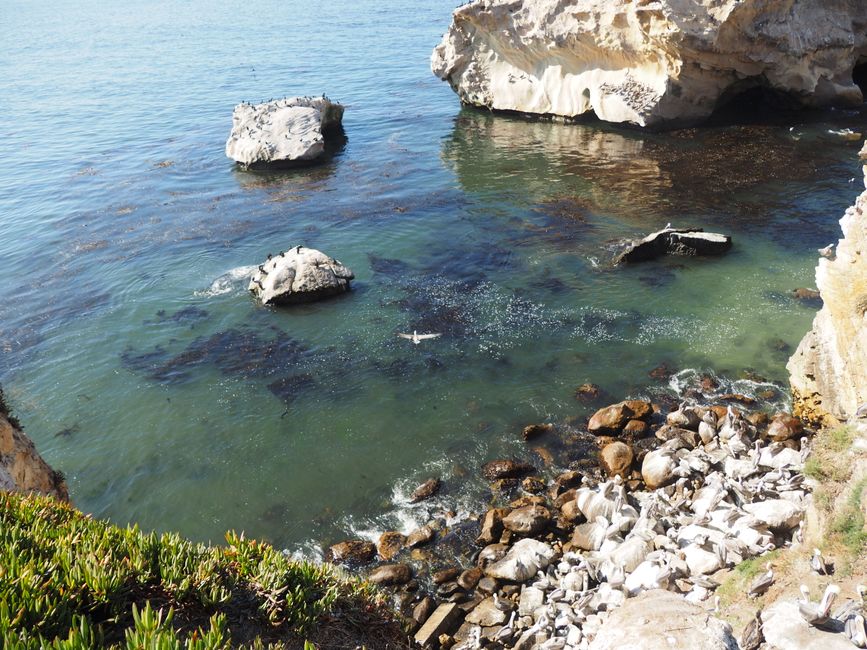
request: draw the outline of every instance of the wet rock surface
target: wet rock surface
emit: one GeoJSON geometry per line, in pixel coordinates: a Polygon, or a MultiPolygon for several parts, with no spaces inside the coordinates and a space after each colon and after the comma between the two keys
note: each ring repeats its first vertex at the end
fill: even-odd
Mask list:
{"type": "Polygon", "coordinates": [[[614,259],[614,264],[643,262],[655,259],[664,255],[709,256],[725,254],[732,246],[731,237],[721,234],[704,232],[700,229],[674,229],[668,228],[649,235],[638,241],[629,243],[614,259]]]}

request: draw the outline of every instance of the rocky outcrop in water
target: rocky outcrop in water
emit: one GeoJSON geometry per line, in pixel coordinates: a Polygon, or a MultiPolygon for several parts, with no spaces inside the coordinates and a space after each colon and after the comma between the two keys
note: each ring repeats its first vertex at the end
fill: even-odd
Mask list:
{"type": "Polygon", "coordinates": [[[27,493],[34,492],[55,497],[63,501],[69,501],[68,490],[63,476],[48,465],[36,450],[33,442],[20,428],[17,421],[8,413],[0,390],[0,490],[27,493]]]}
{"type": "Polygon", "coordinates": [[[615,257],[614,264],[626,262],[631,263],[652,260],[664,255],[704,256],[709,255],[722,255],[730,249],[732,244],[730,236],[714,233],[707,233],[699,229],[677,229],[667,228],[651,234],[638,241],[631,242],[615,257]]]}
{"type": "Polygon", "coordinates": [[[318,98],[302,97],[287,98],[254,105],[243,103],[236,106],[233,113],[233,126],[225,147],[226,155],[244,166],[278,163],[302,163],[315,161],[326,152],[326,136],[340,128],[344,109],[342,105],[334,103],[323,96],[318,98]]]}
{"type": "Polygon", "coordinates": [[[661,0],[643,3],[627,0],[476,0],[455,9],[450,27],[431,57],[432,72],[450,84],[464,103],[492,109],[572,118],[592,111],[602,120],[647,126],[700,121],[734,95],[758,86],[782,93],[794,104],[809,107],[861,104],[863,94],[853,82],[853,68],[867,52],[867,5],[856,0],[811,1],[770,3],[759,0],[661,0]]]}
{"type": "Polygon", "coordinates": [[[253,275],[247,288],[264,304],[288,304],[315,301],[348,291],[354,275],[351,270],[338,261],[315,249],[297,246],[275,256],[269,256],[253,275]]]}
{"type": "Polygon", "coordinates": [[[867,401],[867,285],[867,190],[856,199],[854,205],[847,209],[840,223],[843,234],[830,256],[820,259],[815,278],[824,304],[815,318],[810,332],[804,337],[795,353],[788,362],[795,414],[806,420],[833,425],[853,417],[861,405],[867,401]]]}

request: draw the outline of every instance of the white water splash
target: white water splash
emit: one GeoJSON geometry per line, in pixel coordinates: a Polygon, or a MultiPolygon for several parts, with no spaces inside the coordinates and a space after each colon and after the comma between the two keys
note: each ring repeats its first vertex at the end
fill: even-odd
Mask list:
{"type": "Polygon", "coordinates": [[[257,267],[255,265],[237,267],[220,276],[212,282],[208,289],[194,292],[195,297],[213,297],[241,290],[246,290],[246,285],[257,267]]]}

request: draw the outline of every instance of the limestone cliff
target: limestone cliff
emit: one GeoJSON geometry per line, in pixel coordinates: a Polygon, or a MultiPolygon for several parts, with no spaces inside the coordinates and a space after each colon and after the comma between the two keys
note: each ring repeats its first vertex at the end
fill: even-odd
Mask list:
{"type": "Polygon", "coordinates": [[[867,3],[857,0],[573,0],[475,0],[454,10],[452,24],[430,58],[433,72],[452,86],[464,103],[495,109],[537,114],[573,117],[592,111],[602,120],[646,126],[700,121],[730,97],[757,85],[780,92],[802,106],[854,105],[862,102],[862,92],[853,82],[853,67],[867,57],[867,3]]]}
{"type": "MultiPolygon", "coordinates": [[[[850,419],[859,407],[867,401],[867,258],[867,191],[864,191],[840,220],[843,236],[837,245],[833,259],[821,258],[816,271],[816,282],[824,303],[814,320],[811,331],[806,335],[787,365],[790,374],[795,414],[806,420],[831,426],[850,419]]],[[[864,166],[865,186],[867,186],[867,166],[864,166]]]]}
{"type": "Polygon", "coordinates": [[[3,400],[2,391],[0,391],[0,491],[35,492],[52,496],[64,501],[69,501],[67,487],[62,475],[52,469],[42,458],[36,450],[34,444],[26,434],[20,430],[18,423],[9,413],[3,400]]]}

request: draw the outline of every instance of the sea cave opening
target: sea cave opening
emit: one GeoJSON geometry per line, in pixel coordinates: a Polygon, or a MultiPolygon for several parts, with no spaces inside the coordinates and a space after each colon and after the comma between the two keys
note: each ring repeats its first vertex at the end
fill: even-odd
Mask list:
{"type": "Polygon", "coordinates": [[[751,78],[730,86],[721,96],[709,121],[713,124],[749,124],[774,122],[785,119],[786,114],[802,109],[802,104],[795,95],[771,87],[762,79],[751,78]]]}
{"type": "Polygon", "coordinates": [[[861,89],[862,93],[867,99],[867,58],[861,60],[854,66],[852,74],[853,82],[861,89]]]}

